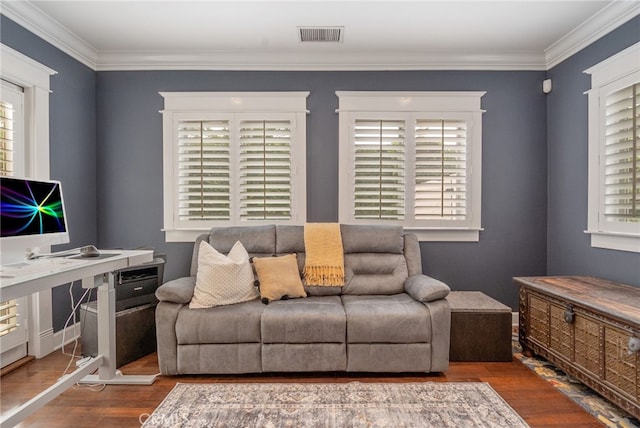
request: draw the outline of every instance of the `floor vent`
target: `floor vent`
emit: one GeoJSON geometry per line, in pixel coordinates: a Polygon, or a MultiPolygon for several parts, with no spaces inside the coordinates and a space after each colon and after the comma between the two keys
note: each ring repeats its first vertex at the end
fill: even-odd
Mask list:
{"type": "Polygon", "coordinates": [[[298,27],[299,37],[301,42],[342,42],[344,27],[298,27]]]}

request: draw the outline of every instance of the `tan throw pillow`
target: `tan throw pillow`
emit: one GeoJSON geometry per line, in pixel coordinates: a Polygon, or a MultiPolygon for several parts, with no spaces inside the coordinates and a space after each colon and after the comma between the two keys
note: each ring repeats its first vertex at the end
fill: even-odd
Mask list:
{"type": "Polygon", "coordinates": [[[228,305],[253,300],[259,296],[254,285],[254,276],[247,251],[239,241],[235,243],[227,256],[220,253],[203,240],[199,247],[197,275],[193,298],[189,304],[189,308],[206,308],[216,306],[228,305]]]}
{"type": "Polygon", "coordinates": [[[254,257],[252,260],[258,277],[260,293],[263,303],[267,303],[270,301],[279,300],[285,296],[289,298],[305,297],[307,296],[302,283],[298,267],[296,254],[288,254],[288,255],[277,257],[254,257]]]}

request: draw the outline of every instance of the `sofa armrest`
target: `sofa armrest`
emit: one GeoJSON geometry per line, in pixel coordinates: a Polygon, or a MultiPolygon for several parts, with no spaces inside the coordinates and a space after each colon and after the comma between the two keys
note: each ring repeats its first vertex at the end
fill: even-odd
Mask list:
{"type": "Polygon", "coordinates": [[[155,294],[159,301],[164,302],[169,302],[183,304],[187,304],[192,300],[196,282],[196,276],[191,276],[189,277],[183,277],[165,283],[157,289],[155,294]]]}
{"type": "Polygon", "coordinates": [[[444,298],[450,293],[450,288],[444,283],[434,278],[421,274],[411,276],[405,281],[404,288],[406,292],[416,300],[425,303],[444,298]]]}

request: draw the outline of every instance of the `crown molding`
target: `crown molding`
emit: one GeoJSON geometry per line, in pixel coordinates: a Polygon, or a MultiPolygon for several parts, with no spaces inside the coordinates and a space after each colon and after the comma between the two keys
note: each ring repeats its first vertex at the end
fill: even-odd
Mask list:
{"type": "Polygon", "coordinates": [[[544,54],[518,53],[501,55],[489,54],[478,54],[406,52],[388,51],[372,55],[361,53],[324,54],[312,53],[266,51],[216,52],[135,52],[127,51],[100,53],[96,71],[132,70],[251,70],[274,71],[335,71],[420,70],[545,70],[544,54]]]}
{"type": "Polygon", "coordinates": [[[80,62],[95,71],[98,58],[98,53],[95,48],[83,40],[57,21],[47,15],[40,9],[28,1],[3,1],[0,12],[8,18],[80,62]]]}
{"type": "Polygon", "coordinates": [[[611,3],[605,7],[550,46],[545,51],[545,57],[547,70],[551,69],[563,61],[586,47],[640,14],[640,3],[636,1],[624,0],[619,0],[611,3]]]}

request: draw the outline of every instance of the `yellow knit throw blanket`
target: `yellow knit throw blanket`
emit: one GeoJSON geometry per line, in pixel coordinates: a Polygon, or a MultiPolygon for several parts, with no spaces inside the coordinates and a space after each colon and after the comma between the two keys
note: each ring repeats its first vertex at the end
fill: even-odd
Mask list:
{"type": "Polygon", "coordinates": [[[343,286],[345,281],[344,266],[344,259],[342,241],[340,231],[340,225],[337,223],[306,223],[304,227],[304,238],[306,257],[305,266],[303,271],[306,285],[315,286],[343,286]]]}

